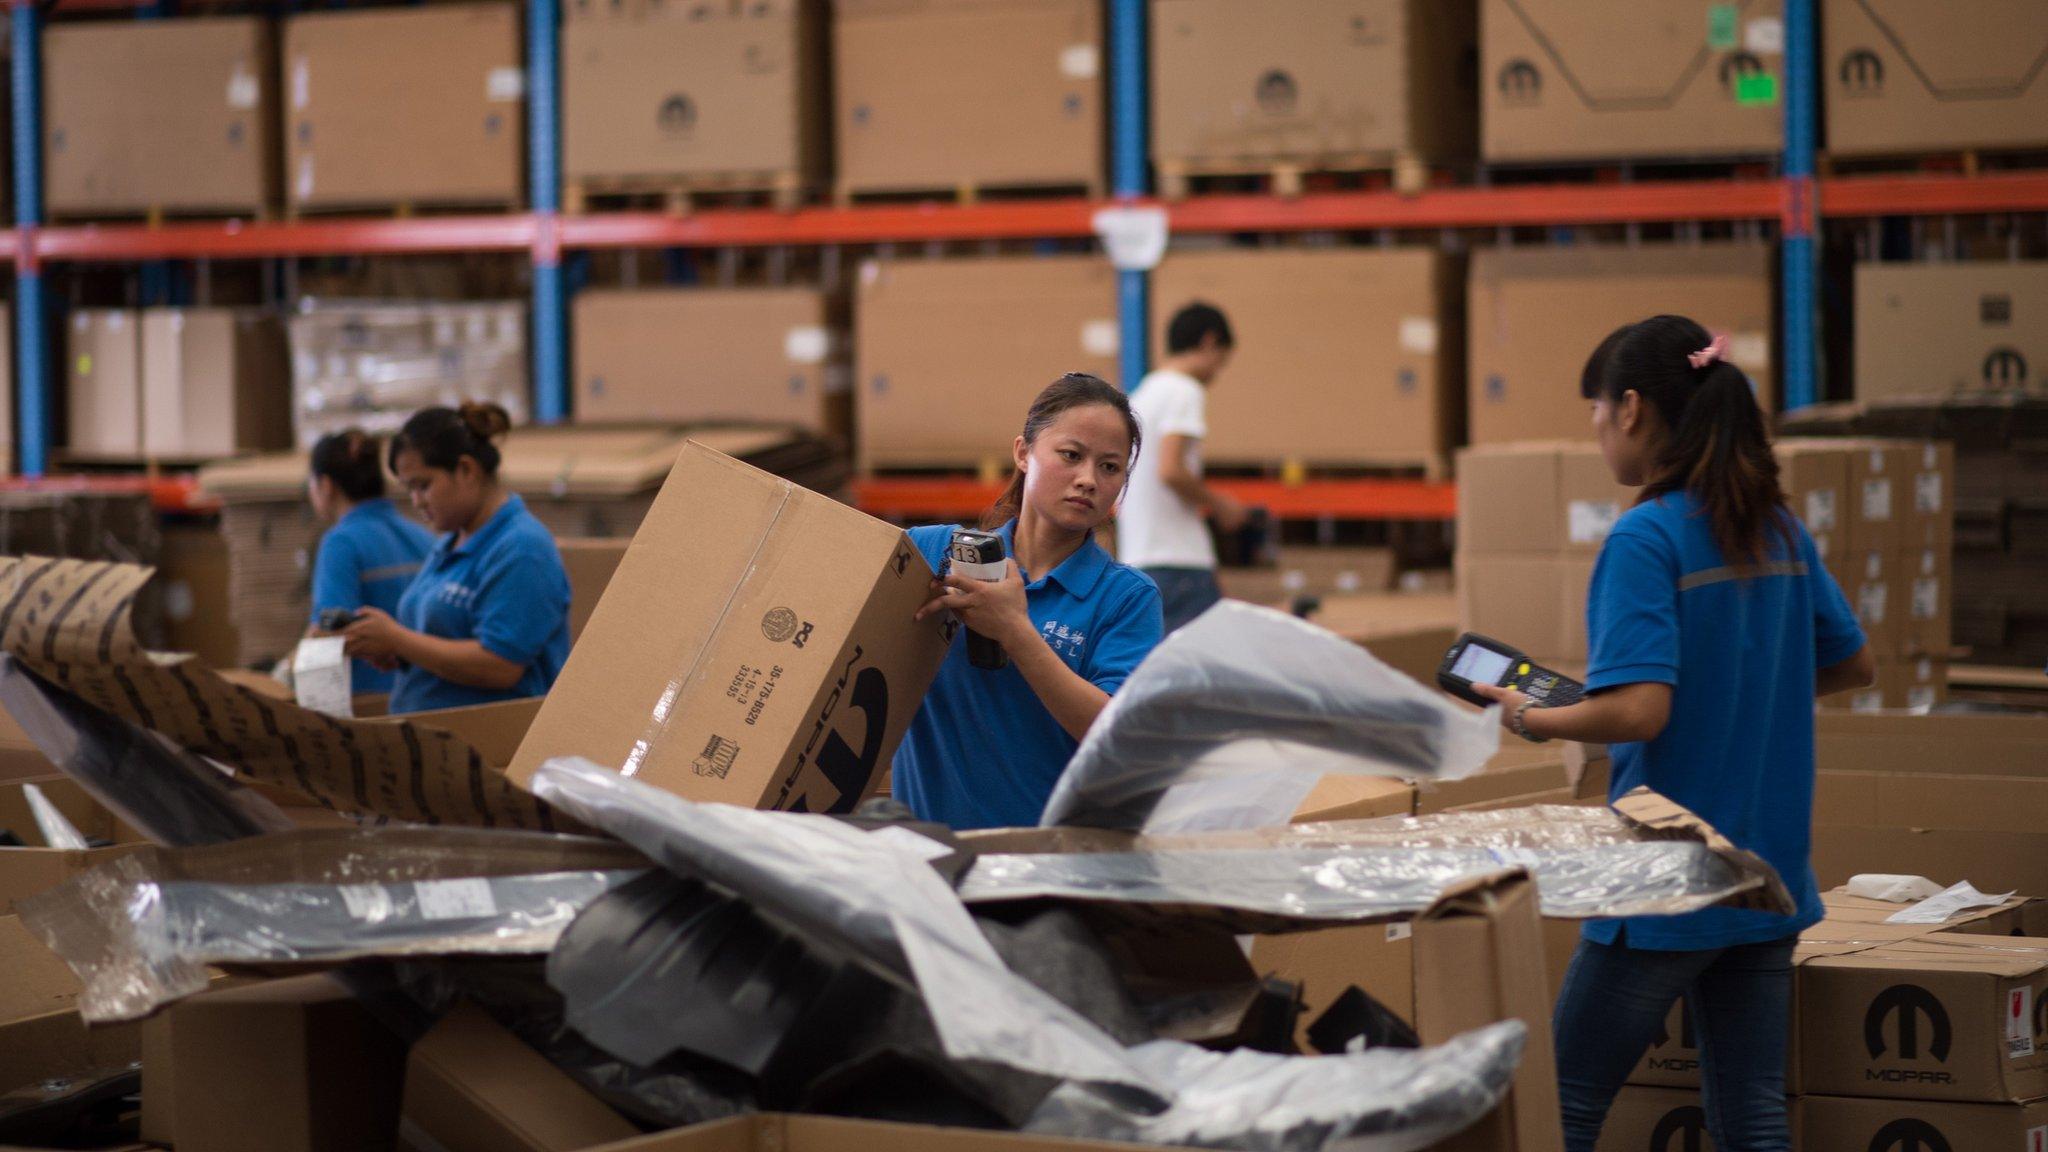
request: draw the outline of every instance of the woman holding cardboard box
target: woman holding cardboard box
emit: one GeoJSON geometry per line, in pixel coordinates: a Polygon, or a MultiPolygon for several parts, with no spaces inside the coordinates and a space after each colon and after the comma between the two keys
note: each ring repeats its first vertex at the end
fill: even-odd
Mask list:
{"type": "Polygon", "coordinates": [[[983,523],[1000,538],[1005,558],[977,580],[961,564],[947,566],[957,529],[953,526],[915,527],[909,535],[939,577],[917,619],[948,610],[964,625],[893,760],[893,790],[919,817],[963,829],[1036,824],[1055,783],[1082,737],[1130,673],[1162,638],[1161,594],[1150,578],[1111,559],[1092,537],[1112,514],[1140,445],[1139,427],[1124,392],[1096,377],[1075,373],[1054,382],[1036,398],[1013,445],[1014,477],[983,523]]]}
{"type": "Polygon", "coordinates": [[[1591,1152],[1614,1097],[1681,995],[1687,997],[1701,1052],[1704,1109],[1714,1146],[1727,1152],[1781,1152],[1789,1147],[1784,1087],[1794,942],[1823,913],[1808,853],[1815,778],[1813,697],[1869,684],[1875,667],[1855,618],[1799,520],[1786,509],[1761,411],[1747,377],[1724,359],[1726,340],[1681,317],[1659,316],[1616,330],[1593,354],[1581,379],[1602,451],[1619,482],[1644,490],[1604,543],[1587,600],[1590,655],[1584,702],[1545,709],[1511,688],[1476,686],[1503,706],[1503,726],[1530,740],[1557,738],[1613,744],[1612,798],[1644,784],[1697,812],[1740,847],[1758,853],[1776,868],[1798,904],[1790,918],[1756,910],[1713,908],[1683,916],[1590,922],[1570,965],[1556,1012],[1557,1057],[1567,1150],[1591,1152]]]}
{"type": "Polygon", "coordinates": [[[394,714],[544,695],[568,655],[570,586],[551,533],[496,479],[501,456],[495,441],[510,429],[506,411],[495,404],[466,403],[458,409],[428,408],[414,415],[390,443],[390,464],[425,520],[442,535],[393,615],[368,607],[344,630],[349,654],[398,671],[389,709],[394,714]]]}

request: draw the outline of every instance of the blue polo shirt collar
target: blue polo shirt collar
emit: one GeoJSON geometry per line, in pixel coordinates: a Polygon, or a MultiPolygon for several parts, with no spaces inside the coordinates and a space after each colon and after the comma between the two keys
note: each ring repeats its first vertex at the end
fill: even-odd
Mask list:
{"type": "MultiPolygon", "coordinates": [[[[1080,548],[1044,577],[1034,580],[1026,572],[1027,588],[1038,588],[1047,580],[1058,584],[1069,594],[1079,599],[1087,599],[1111,563],[1108,553],[1096,543],[1091,532],[1080,548]]],[[[1015,557],[1014,537],[1017,521],[1013,518],[997,531],[1005,542],[1006,554],[1015,557]]]]}
{"type": "Polygon", "coordinates": [[[459,537],[453,533],[444,538],[443,547],[446,554],[452,557],[470,554],[489,544],[497,536],[504,532],[508,524],[521,515],[525,507],[522,496],[511,494],[481,529],[458,546],[456,542],[459,537]]]}

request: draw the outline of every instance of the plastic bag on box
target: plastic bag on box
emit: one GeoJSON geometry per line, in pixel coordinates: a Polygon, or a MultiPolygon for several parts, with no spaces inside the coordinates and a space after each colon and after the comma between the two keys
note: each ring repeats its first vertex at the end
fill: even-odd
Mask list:
{"type": "Polygon", "coordinates": [[[1074,755],[1046,807],[1040,824],[1150,830],[1245,827],[1286,822],[1319,775],[1337,773],[1459,779],[1479,771],[1499,746],[1499,724],[1494,710],[1474,714],[1381,662],[1364,648],[1282,612],[1226,600],[1162,642],[1113,697],[1074,755]]]}

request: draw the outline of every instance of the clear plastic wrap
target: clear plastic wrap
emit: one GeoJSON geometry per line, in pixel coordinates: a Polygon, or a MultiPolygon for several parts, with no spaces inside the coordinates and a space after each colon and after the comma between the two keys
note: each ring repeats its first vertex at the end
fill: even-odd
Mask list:
{"type": "Polygon", "coordinates": [[[525,422],[527,410],[525,306],[517,302],[371,302],[307,298],[288,324],[293,358],[294,426],[300,448],[308,447],[322,435],[354,426],[379,436],[395,432],[418,408],[477,400],[492,400],[506,407],[516,424],[525,422]]]}
{"type": "Polygon", "coordinates": [[[1236,1149],[1246,1152],[1314,1152],[1340,1148],[1350,1152],[1408,1152],[1428,1148],[1470,1126],[1499,1103],[1508,1088],[1526,1040],[1526,1026],[1512,1019],[1463,1034],[1434,1049],[1383,1049],[1321,1057],[1284,1056],[1244,1049],[1223,1053],[1165,1040],[1131,1048],[1131,1058],[1177,1090],[1170,1107],[1156,1113],[1089,1086],[1068,1084],[1055,1091],[1024,1126],[1027,1131],[1052,1136],[1236,1149]]]}
{"type": "Polygon", "coordinates": [[[1472,713],[1381,662],[1362,647],[1285,613],[1227,600],[1166,639],[1125,683],[1083,740],[1046,805],[1041,825],[1153,830],[1249,827],[1285,822],[1318,775],[1340,773],[1459,779],[1479,771],[1498,748],[1499,726],[1494,712],[1472,713]]]}

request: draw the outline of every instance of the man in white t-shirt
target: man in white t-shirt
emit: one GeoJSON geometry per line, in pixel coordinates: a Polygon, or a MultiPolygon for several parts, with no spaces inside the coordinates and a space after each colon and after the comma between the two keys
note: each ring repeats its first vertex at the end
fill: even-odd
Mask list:
{"type": "Polygon", "coordinates": [[[1221,599],[1215,548],[1205,516],[1226,532],[1243,527],[1247,513],[1236,501],[1204,484],[1202,444],[1207,434],[1206,394],[1230,358],[1235,343],[1228,321],[1217,307],[1197,301],[1176,311],[1167,328],[1167,358],[1142,380],[1130,398],[1144,437],[1144,447],[1130,473],[1117,520],[1116,540],[1119,561],[1142,569],[1160,588],[1167,632],[1190,621],[1221,599]]]}

